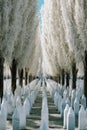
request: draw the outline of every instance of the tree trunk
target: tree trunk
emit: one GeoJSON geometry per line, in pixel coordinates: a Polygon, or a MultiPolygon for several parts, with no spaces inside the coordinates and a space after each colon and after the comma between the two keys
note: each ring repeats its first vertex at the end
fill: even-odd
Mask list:
{"type": "Polygon", "coordinates": [[[35,76],[32,76],[32,82],[35,78],[35,76]]]}
{"type": "Polygon", "coordinates": [[[17,68],[17,63],[15,59],[13,59],[12,62],[11,71],[11,75],[12,79],[11,82],[12,90],[13,94],[14,94],[16,87],[16,80],[17,68]]]}
{"type": "Polygon", "coordinates": [[[31,82],[33,77],[32,78],[32,74],[30,74],[29,77],[29,84],[31,82]]]}
{"type": "Polygon", "coordinates": [[[29,79],[28,80],[30,84],[30,74],[29,76],[29,79]]]}
{"type": "Polygon", "coordinates": [[[28,81],[27,83],[28,77],[28,72],[26,67],[25,69],[25,85],[27,85],[28,81]]]}
{"type": "Polygon", "coordinates": [[[72,69],[72,89],[76,89],[76,85],[77,73],[76,64],[77,63],[73,62],[72,69]]]}
{"type": "Polygon", "coordinates": [[[66,87],[69,87],[69,80],[70,76],[69,78],[69,72],[66,72],[66,87]]]}
{"type": "Polygon", "coordinates": [[[61,78],[59,74],[58,79],[59,85],[61,82],[61,78]]]}
{"type": "Polygon", "coordinates": [[[57,82],[58,82],[58,75],[56,76],[52,76],[52,78],[51,79],[57,82]]]}
{"type": "Polygon", "coordinates": [[[22,69],[18,71],[19,73],[19,84],[22,88],[23,86],[23,69],[22,69]]]}
{"type": "Polygon", "coordinates": [[[62,69],[62,84],[63,86],[65,82],[65,78],[64,69],[62,69]]]}
{"type": "Polygon", "coordinates": [[[4,63],[4,59],[1,55],[0,58],[0,97],[2,101],[3,95],[3,83],[4,77],[3,79],[4,75],[3,73],[4,63]]]}
{"type": "Polygon", "coordinates": [[[55,80],[58,84],[58,75],[56,76],[54,76],[54,82],[55,80]]]}
{"type": "Polygon", "coordinates": [[[30,84],[31,75],[29,75],[29,82],[30,84]]]}
{"type": "Polygon", "coordinates": [[[84,93],[86,97],[87,100],[87,51],[85,51],[85,57],[84,70],[84,93]]]}

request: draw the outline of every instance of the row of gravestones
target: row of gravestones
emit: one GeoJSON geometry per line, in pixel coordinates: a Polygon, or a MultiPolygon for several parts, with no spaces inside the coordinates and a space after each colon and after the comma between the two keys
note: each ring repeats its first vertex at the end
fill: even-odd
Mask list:
{"type": "Polygon", "coordinates": [[[41,117],[41,121],[40,130],[49,130],[49,123],[48,110],[48,105],[46,92],[46,88],[44,83],[43,81],[42,90],[42,104],[41,117]]]}
{"type": "Polygon", "coordinates": [[[87,123],[86,104],[86,100],[85,96],[84,96],[81,88],[77,88],[76,90],[72,90],[71,94],[69,94],[69,88],[64,88],[66,87],[59,85],[60,86],[56,86],[56,82],[55,84],[54,81],[52,86],[52,81],[50,82],[49,80],[47,83],[50,88],[49,91],[50,89],[50,93],[54,101],[55,106],[56,104],[56,108],[57,108],[59,113],[60,113],[64,120],[64,126],[66,129],[65,124],[66,121],[67,123],[66,122],[67,126],[67,129],[70,130],[74,130],[75,128],[75,119],[78,119],[78,125],[79,129],[85,130],[87,126],[86,127],[87,123]],[[56,87],[53,88],[54,84],[56,87]],[[67,111],[66,113],[68,114],[65,114],[64,112],[67,111]],[[68,116],[65,116],[66,115],[68,116]]]}
{"type": "MultiPolygon", "coordinates": [[[[64,128],[68,130],[75,130],[75,114],[73,109],[71,109],[73,108],[68,106],[70,105],[66,104],[66,106],[64,110],[64,121],[63,119],[64,128]]],[[[87,130],[87,126],[85,125],[87,125],[86,121],[87,119],[86,115],[86,111],[83,106],[84,105],[82,105],[79,111],[78,116],[78,129],[81,130],[87,130]]]]}
{"type": "MultiPolygon", "coordinates": [[[[13,130],[18,130],[27,128],[26,127],[26,118],[29,116],[32,106],[33,105],[38,94],[41,82],[37,82],[39,83],[35,86],[34,90],[29,93],[29,91],[23,95],[19,94],[19,92],[20,91],[16,90],[15,95],[14,97],[10,92],[10,96],[9,94],[6,94],[3,98],[1,105],[0,114],[0,130],[6,130],[7,125],[6,127],[6,125],[7,119],[10,113],[12,116],[12,124],[13,130]]],[[[26,89],[29,87],[24,88],[26,89]]]]}

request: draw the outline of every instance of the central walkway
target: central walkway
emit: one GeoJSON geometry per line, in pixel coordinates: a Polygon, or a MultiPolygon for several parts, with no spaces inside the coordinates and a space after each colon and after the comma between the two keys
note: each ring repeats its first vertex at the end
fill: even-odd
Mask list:
{"type": "Polygon", "coordinates": [[[33,107],[32,108],[29,118],[27,118],[27,122],[26,126],[28,127],[26,127],[27,129],[28,130],[39,130],[41,121],[41,115],[42,101],[42,92],[40,91],[36,100],[33,107]]]}
{"type": "MultiPolygon", "coordinates": [[[[41,115],[42,101],[42,92],[40,91],[35,103],[31,111],[30,116],[27,120],[27,130],[39,130],[41,122],[41,115]]],[[[58,115],[58,112],[55,106],[54,105],[54,104],[50,96],[49,92],[47,92],[48,103],[49,111],[49,126],[50,130],[52,129],[53,130],[57,130],[62,129],[63,125],[62,119],[61,118],[59,113],[58,115]]]]}
{"type": "Polygon", "coordinates": [[[48,101],[49,115],[49,126],[50,130],[52,129],[53,130],[59,130],[63,128],[63,122],[61,117],[59,113],[58,115],[58,112],[55,106],[49,93],[48,91],[47,94],[48,101]]]}
{"type": "MultiPolygon", "coordinates": [[[[41,122],[41,115],[42,101],[42,92],[40,91],[35,103],[31,111],[30,116],[27,120],[27,130],[39,130],[41,122]]],[[[57,130],[61,128],[62,128],[63,125],[62,120],[60,116],[57,111],[56,107],[55,107],[53,102],[49,94],[49,92],[47,92],[48,103],[49,111],[49,125],[50,129],[57,130]]]]}

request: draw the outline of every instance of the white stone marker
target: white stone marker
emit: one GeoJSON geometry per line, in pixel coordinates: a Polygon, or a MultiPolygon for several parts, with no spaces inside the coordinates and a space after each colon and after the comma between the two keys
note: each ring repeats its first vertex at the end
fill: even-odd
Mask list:
{"type": "Polygon", "coordinates": [[[86,130],[86,109],[85,111],[84,106],[81,106],[81,108],[79,112],[78,125],[79,130],[86,130]]]}
{"type": "Polygon", "coordinates": [[[74,102],[74,111],[76,116],[78,116],[79,108],[79,101],[77,97],[74,102]]]}
{"type": "Polygon", "coordinates": [[[26,117],[28,117],[30,112],[30,105],[27,97],[24,102],[24,105],[23,106],[26,111],[25,112],[26,117]]]}
{"type": "Polygon", "coordinates": [[[3,110],[1,110],[0,113],[0,130],[6,130],[6,117],[3,110]]]}
{"type": "Polygon", "coordinates": [[[75,130],[75,115],[73,110],[72,107],[70,107],[68,112],[67,119],[67,130],[75,130]]]}
{"type": "Polygon", "coordinates": [[[82,95],[82,104],[84,107],[85,110],[86,108],[86,99],[85,95],[82,95]]]}
{"type": "Polygon", "coordinates": [[[25,110],[23,106],[22,105],[20,112],[20,129],[24,129],[22,130],[26,129],[26,113],[25,115],[26,108],[25,110]]]}
{"type": "Polygon", "coordinates": [[[67,116],[69,109],[69,105],[67,103],[66,106],[64,110],[64,118],[63,123],[65,130],[67,127],[67,116]]]}
{"type": "Polygon", "coordinates": [[[12,117],[12,122],[13,130],[20,130],[20,118],[19,113],[17,109],[16,108],[12,117]]]}

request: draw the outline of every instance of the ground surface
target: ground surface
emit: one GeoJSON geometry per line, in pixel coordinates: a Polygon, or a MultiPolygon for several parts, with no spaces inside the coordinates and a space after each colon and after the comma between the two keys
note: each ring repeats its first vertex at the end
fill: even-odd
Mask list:
{"type": "MultiPolygon", "coordinates": [[[[40,128],[41,118],[41,114],[42,100],[42,92],[40,91],[35,103],[31,111],[30,115],[27,119],[26,130],[39,130],[40,128]]],[[[63,127],[63,120],[60,115],[59,113],[58,115],[58,112],[55,106],[54,105],[54,104],[48,92],[47,93],[48,100],[49,114],[49,126],[50,130],[64,130],[63,127]]],[[[12,119],[11,121],[12,116],[9,115],[8,118],[9,118],[7,122],[7,130],[12,130],[12,119]]],[[[76,129],[74,130],[78,130],[77,127],[77,122],[76,124],[76,129]]]]}

